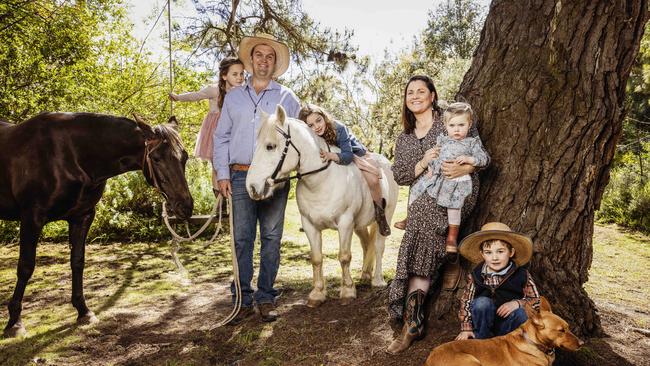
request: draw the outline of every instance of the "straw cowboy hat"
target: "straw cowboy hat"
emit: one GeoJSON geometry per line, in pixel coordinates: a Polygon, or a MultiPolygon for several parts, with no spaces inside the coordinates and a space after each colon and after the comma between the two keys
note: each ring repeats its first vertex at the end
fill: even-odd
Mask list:
{"type": "Polygon", "coordinates": [[[283,74],[288,68],[290,60],[289,49],[286,44],[276,40],[276,38],[271,35],[264,33],[256,33],[256,35],[245,37],[241,40],[239,48],[239,59],[243,62],[245,69],[252,74],[252,66],[251,53],[254,47],[261,44],[268,45],[274,49],[276,57],[276,63],[273,77],[276,78],[283,74]]]}
{"type": "Polygon", "coordinates": [[[464,238],[460,245],[460,254],[471,262],[475,264],[482,262],[483,258],[481,255],[480,247],[481,243],[485,241],[497,239],[505,241],[511,244],[515,251],[513,259],[517,266],[521,266],[529,262],[531,258],[533,250],[533,245],[531,239],[524,235],[513,231],[505,224],[497,222],[490,222],[482,226],[480,231],[471,234],[464,238]]]}

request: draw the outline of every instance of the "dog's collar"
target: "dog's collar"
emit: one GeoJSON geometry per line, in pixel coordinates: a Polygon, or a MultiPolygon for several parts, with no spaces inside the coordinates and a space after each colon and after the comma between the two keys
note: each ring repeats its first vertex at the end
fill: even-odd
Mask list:
{"type": "Polygon", "coordinates": [[[528,336],[525,330],[522,330],[524,339],[530,344],[534,345],[535,347],[545,354],[549,356],[553,356],[555,352],[555,350],[553,347],[549,347],[545,345],[538,343],[532,341],[528,336]]]}

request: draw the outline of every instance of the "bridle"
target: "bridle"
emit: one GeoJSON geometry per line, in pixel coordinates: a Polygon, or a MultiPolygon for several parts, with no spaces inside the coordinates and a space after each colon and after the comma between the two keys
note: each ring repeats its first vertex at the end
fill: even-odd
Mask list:
{"type": "Polygon", "coordinates": [[[150,181],[153,183],[153,187],[167,200],[168,198],[165,192],[161,188],[154,170],[150,155],[151,153],[163,144],[167,140],[155,139],[150,140],[145,140],[145,149],[143,157],[142,170],[144,176],[147,177],[147,171],[148,169],[150,181]]]}
{"type": "MultiPolygon", "coordinates": [[[[302,179],[302,177],[322,171],[326,169],[330,166],[331,162],[332,161],[328,161],[327,164],[317,169],[303,173],[300,172],[300,166],[301,154],[299,150],[293,143],[291,139],[290,131],[290,127],[291,126],[287,125],[287,133],[277,126],[275,126],[276,131],[285,138],[285,145],[282,154],[281,158],[272,174],[270,179],[272,180],[273,184],[277,184],[292,180],[293,179],[302,179]],[[298,155],[298,166],[296,175],[293,176],[289,176],[277,179],[276,178],[282,167],[288,152],[289,146],[293,147],[298,155]]],[[[328,151],[331,151],[328,143],[328,151]]]]}

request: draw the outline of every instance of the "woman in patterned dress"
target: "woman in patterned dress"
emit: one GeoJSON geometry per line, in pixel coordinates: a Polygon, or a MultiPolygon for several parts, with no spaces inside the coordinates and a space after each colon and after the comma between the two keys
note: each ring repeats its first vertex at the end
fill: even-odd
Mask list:
{"type": "MultiPolygon", "coordinates": [[[[414,340],[424,337],[424,301],[432,283],[436,282],[439,270],[445,261],[445,246],[448,223],[446,208],[437,205],[436,199],[425,193],[419,197],[408,206],[406,229],[399,250],[396,273],[389,289],[389,314],[392,319],[405,321],[402,332],[388,347],[387,352],[395,354],[406,350],[414,340]]],[[[438,156],[439,150],[436,146],[436,136],[447,133],[441,119],[442,113],[437,103],[438,97],[433,81],[427,76],[417,75],[410,78],[405,87],[402,112],[402,122],[404,130],[397,139],[395,151],[395,160],[392,170],[398,184],[411,186],[422,177],[430,162],[438,156]]],[[[460,165],[453,162],[444,162],[442,168],[442,174],[450,180],[470,173],[472,180],[472,193],[465,201],[461,216],[466,218],[476,204],[479,186],[476,168],[468,164],[460,165]]],[[[478,136],[475,124],[469,136],[478,136]]]]}
{"type": "MultiPolygon", "coordinates": [[[[237,86],[241,86],[244,81],[244,67],[242,61],[234,57],[226,57],[220,62],[219,69],[219,79],[218,84],[210,84],[198,91],[179,94],[170,93],[169,98],[173,101],[198,101],[207,99],[209,103],[209,112],[204,119],[201,128],[197,137],[194,155],[199,158],[212,162],[213,150],[213,133],[217,126],[217,122],[219,118],[225,95],[229,90],[237,86]]],[[[217,185],[216,178],[216,171],[212,168],[212,176],[213,190],[215,190],[215,197],[218,193],[216,190],[217,185]]]]}

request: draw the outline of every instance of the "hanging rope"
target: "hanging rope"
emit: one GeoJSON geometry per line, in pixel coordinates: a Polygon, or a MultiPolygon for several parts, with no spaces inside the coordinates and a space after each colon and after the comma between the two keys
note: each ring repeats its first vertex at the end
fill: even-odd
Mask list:
{"type": "MultiPolygon", "coordinates": [[[[173,92],[173,75],[172,50],[172,36],[171,13],[171,0],[167,0],[167,9],[168,31],[168,40],[169,62],[169,87],[170,93],[173,92]]],[[[173,110],[173,102],[174,101],[170,100],[170,116],[174,115],[173,110]]]]}

